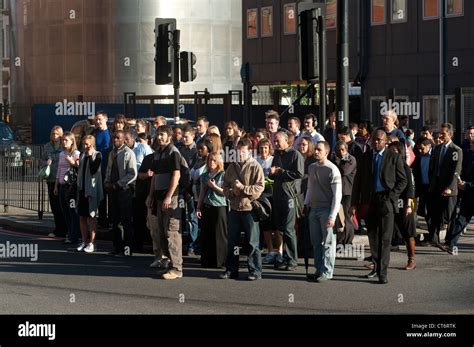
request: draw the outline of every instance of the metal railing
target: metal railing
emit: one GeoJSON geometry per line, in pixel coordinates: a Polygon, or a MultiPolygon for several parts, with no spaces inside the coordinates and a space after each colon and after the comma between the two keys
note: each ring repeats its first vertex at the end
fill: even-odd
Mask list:
{"type": "Polygon", "coordinates": [[[35,211],[38,213],[38,218],[42,219],[44,212],[49,212],[50,208],[46,181],[38,179],[38,176],[41,169],[41,146],[8,145],[4,146],[0,146],[0,205],[3,205],[4,212],[8,214],[8,208],[13,207],[35,211]]]}

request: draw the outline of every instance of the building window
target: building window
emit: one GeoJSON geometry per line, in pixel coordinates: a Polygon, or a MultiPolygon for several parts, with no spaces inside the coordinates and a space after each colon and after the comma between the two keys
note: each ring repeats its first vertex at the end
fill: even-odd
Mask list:
{"type": "Polygon", "coordinates": [[[385,0],[371,0],[371,24],[374,25],[381,25],[386,23],[385,10],[386,3],[385,0]]]}
{"type": "Polygon", "coordinates": [[[247,12],[247,38],[250,39],[257,38],[258,36],[258,21],[257,10],[256,8],[254,9],[248,9],[247,12]]]}
{"type": "Polygon", "coordinates": [[[273,7],[269,6],[270,7],[262,7],[261,10],[261,36],[264,37],[269,37],[273,36],[273,7]]]}
{"type": "Polygon", "coordinates": [[[424,0],[423,3],[423,19],[427,20],[428,19],[435,19],[439,17],[439,0],[424,0]]]}
{"type": "Polygon", "coordinates": [[[295,34],[297,26],[296,25],[296,5],[295,3],[292,3],[284,5],[284,34],[286,35],[291,34],[295,34]]]}
{"type": "Polygon", "coordinates": [[[439,129],[440,124],[439,113],[439,96],[423,96],[423,124],[429,127],[434,130],[439,129]]]}
{"type": "Polygon", "coordinates": [[[455,130],[457,125],[456,116],[456,107],[455,96],[453,95],[446,95],[445,98],[445,104],[448,122],[454,125],[455,130]]]}
{"type": "Polygon", "coordinates": [[[326,29],[335,29],[337,24],[337,0],[328,0],[326,4],[326,29]]]}
{"type": "Polygon", "coordinates": [[[394,23],[402,23],[407,21],[407,0],[391,0],[391,22],[394,23]]]}
{"type": "Polygon", "coordinates": [[[446,12],[445,12],[447,17],[462,16],[463,14],[463,0],[446,0],[446,12]]]}

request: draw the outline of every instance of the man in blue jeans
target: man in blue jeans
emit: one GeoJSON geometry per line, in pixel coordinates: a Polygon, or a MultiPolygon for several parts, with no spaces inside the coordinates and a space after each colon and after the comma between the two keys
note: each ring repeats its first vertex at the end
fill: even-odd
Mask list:
{"type": "Polygon", "coordinates": [[[315,267],[316,271],[315,276],[317,282],[323,282],[332,279],[336,254],[336,245],[337,241],[336,236],[335,222],[341,205],[342,193],[342,182],[340,172],[336,165],[329,161],[327,158],[330,152],[330,144],[326,141],[319,141],[315,147],[315,153],[316,163],[311,164],[308,169],[308,185],[305,201],[306,211],[310,206],[309,221],[309,225],[311,240],[314,250],[315,267]]]}
{"type": "Polygon", "coordinates": [[[262,168],[255,159],[251,157],[250,152],[252,145],[249,139],[243,139],[238,142],[237,148],[238,152],[238,162],[231,162],[225,173],[224,180],[224,195],[230,202],[231,211],[228,216],[228,253],[226,267],[226,271],[218,277],[222,279],[237,279],[239,270],[239,246],[240,234],[242,230],[246,233],[248,239],[250,251],[248,257],[248,264],[249,276],[246,278],[251,281],[261,279],[262,269],[262,264],[261,255],[259,247],[259,238],[260,234],[259,225],[255,219],[252,210],[252,201],[258,199],[264,190],[264,174],[262,168]]]}
{"type": "MultiPolygon", "coordinates": [[[[185,227],[189,233],[189,241],[187,249],[187,256],[194,256],[197,246],[197,241],[199,229],[198,226],[198,220],[195,209],[195,203],[198,199],[198,196],[193,198],[191,186],[187,191],[182,192],[186,202],[186,211],[185,215],[186,225],[185,227]]],[[[182,142],[180,146],[177,146],[182,156],[186,161],[189,168],[193,168],[198,158],[198,154],[196,144],[194,140],[195,138],[195,131],[193,127],[187,125],[183,130],[182,142]]]]}

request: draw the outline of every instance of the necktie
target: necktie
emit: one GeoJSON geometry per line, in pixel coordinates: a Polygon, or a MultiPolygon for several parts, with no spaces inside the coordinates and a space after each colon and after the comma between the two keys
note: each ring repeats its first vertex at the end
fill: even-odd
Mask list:
{"type": "Polygon", "coordinates": [[[377,188],[377,184],[379,173],[379,156],[377,152],[375,152],[374,155],[373,159],[374,163],[373,178],[373,183],[374,189],[376,192],[377,188]]]}
{"type": "Polygon", "coordinates": [[[445,154],[446,150],[446,146],[444,145],[442,145],[440,153],[439,161],[438,166],[438,176],[440,175],[441,167],[445,154]]]}

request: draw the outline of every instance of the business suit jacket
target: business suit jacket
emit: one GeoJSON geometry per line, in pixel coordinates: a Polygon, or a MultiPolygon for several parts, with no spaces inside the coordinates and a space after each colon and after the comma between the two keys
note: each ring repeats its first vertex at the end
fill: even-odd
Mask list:
{"type": "Polygon", "coordinates": [[[460,147],[451,142],[448,147],[441,163],[440,162],[440,157],[442,145],[438,145],[434,148],[430,162],[429,179],[430,177],[430,192],[436,195],[440,195],[444,189],[449,188],[452,192],[450,196],[458,196],[457,179],[454,173],[458,173],[459,177],[461,174],[463,153],[460,147]],[[438,167],[440,173],[438,177],[438,167]]]}
{"type": "MultiPolygon", "coordinates": [[[[398,212],[398,200],[400,195],[405,189],[407,185],[407,179],[403,160],[400,155],[386,148],[384,154],[383,164],[381,171],[381,183],[388,193],[388,197],[392,204],[395,212],[398,212]]],[[[357,166],[357,172],[355,177],[352,195],[352,206],[367,205],[372,202],[375,191],[373,181],[374,177],[373,166],[373,152],[372,148],[361,156],[357,166]]]]}

